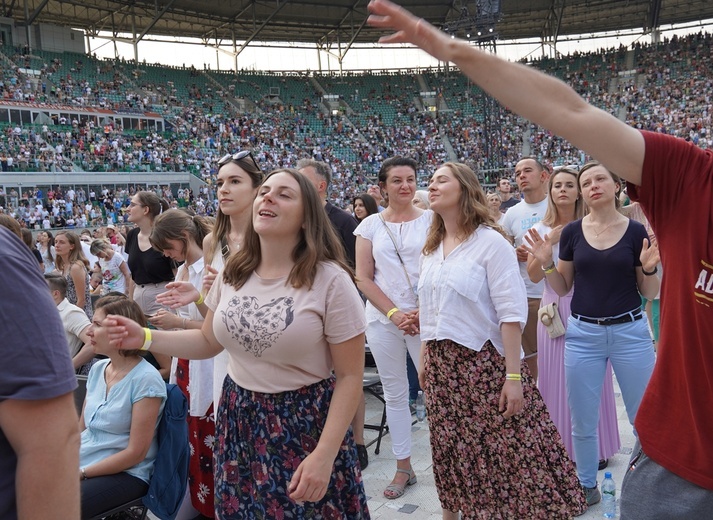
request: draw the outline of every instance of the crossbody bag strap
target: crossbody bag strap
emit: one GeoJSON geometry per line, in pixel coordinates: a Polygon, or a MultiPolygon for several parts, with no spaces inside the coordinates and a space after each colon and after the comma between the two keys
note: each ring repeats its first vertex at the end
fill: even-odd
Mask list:
{"type": "Polygon", "coordinates": [[[418,295],[411,281],[405,265],[396,242],[396,239],[393,233],[386,223],[384,218],[380,213],[378,216],[385,228],[387,233],[391,240],[398,258],[400,262],[410,288],[412,292],[416,298],[418,304],[418,295]]]}

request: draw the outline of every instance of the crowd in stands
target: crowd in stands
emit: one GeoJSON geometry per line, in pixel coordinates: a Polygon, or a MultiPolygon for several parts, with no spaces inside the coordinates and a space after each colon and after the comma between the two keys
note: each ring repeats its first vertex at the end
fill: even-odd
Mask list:
{"type": "MultiPolygon", "coordinates": [[[[214,182],[217,160],[228,152],[250,148],[265,171],[294,164],[305,155],[329,163],[335,172],[332,197],[334,203],[345,208],[355,195],[366,190],[384,159],[396,155],[411,157],[417,161],[422,185],[435,166],[453,158],[475,166],[487,185],[511,170],[523,154],[534,155],[553,165],[580,163],[589,158],[569,143],[485,100],[480,90],[455,71],[433,71],[419,74],[407,73],[316,75],[253,73],[233,74],[132,63],[121,60],[102,61],[88,56],[5,47],[1,51],[15,68],[4,67],[0,85],[0,97],[5,100],[101,107],[124,111],[150,111],[164,115],[168,127],[164,133],[152,128],[126,130],[118,124],[95,125],[93,120],[62,119],[30,125],[0,120],[0,167],[5,171],[191,172],[209,183],[214,182]],[[424,89],[436,92],[436,112],[427,112],[419,93],[424,89]],[[339,112],[330,112],[320,99],[323,93],[339,95],[339,112]]],[[[652,44],[532,60],[528,64],[562,78],[591,103],[639,128],[680,136],[706,148],[712,146],[710,105],[713,80],[710,49],[711,35],[701,33],[652,44]]],[[[207,214],[210,196],[201,199],[207,214]]],[[[74,213],[64,218],[81,218],[74,213]]]]}

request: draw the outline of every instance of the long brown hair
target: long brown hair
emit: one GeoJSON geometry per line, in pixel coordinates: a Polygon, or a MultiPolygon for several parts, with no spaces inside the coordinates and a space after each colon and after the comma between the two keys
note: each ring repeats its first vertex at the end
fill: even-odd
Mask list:
{"type": "Polygon", "coordinates": [[[586,212],[586,206],[583,201],[581,194],[581,188],[579,184],[579,174],[574,168],[564,167],[556,170],[550,177],[547,183],[547,194],[548,206],[544,217],[542,220],[542,224],[552,227],[554,226],[559,216],[559,210],[554,201],[552,194],[552,188],[556,177],[562,173],[568,174],[574,176],[575,182],[578,192],[578,197],[575,203],[574,214],[574,220],[582,219],[586,212]]]}
{"type": "MultiPolygon", "coordinates": [[[[218,204],[218,207],[212,232],[212,241],[209,248],[205,253],[205,259],[207,264],[211,264],[215,253],[221,254],[217,250],[218,245],[221,244],[231,231],[230,216],[224,214],[218,204]]],[[[256,167],[253,160],[250,160],[248,156],[243,159],[233,160],[219,167],[218,173],[228,164],[235,164],[248,174],[252,182],[253,188],[257,188],[261,185],[264,176],[262,170],[256,167]]]]}
{"type": "Polygon", "coordinates": [[[66,267],[64,260],[60,255],[56,255],[55,265],[58,270],[63,272],[65,268],[72,265],[77,262],[81,262],[87,271],[89,271],[90,264],[83,252],[82,245],[78,235],[74,232],[62,230],[56,233],[55,238],[61,235],[65,235],[69,243],[74,246],[69,255],[68,260],[68,264],[66,267]]]}
{"type": "MultiPolygon", "coordinates": [[[[294,288],[305,286],[311,289],[316,275],[319,263],[330,261],[336,263],[353,277],[353,273],[346,263],[344,249],[328,218],[316,189],[306,176],[293,169],[276,169],[269,173],[262,184],[275,174],[286,173],[293,177],[299,184],[303,207],[303,222],[298,243],[290,254],[294,264],[286,281],[294,288]]],[[[261,252],[259,236],[255,231],[251,217],[246,232],[243,247],[230,257],[224,268],[223,281],[236,289],[240,288],[261,263],[261,252]]]]}
{"type": "Polygon", "coordinates": [[[182,243],[184,248],[184,254],[186,254],[188,249],[189,239],[197,244],[201,250],[203,247],[203,240],[212,228],[207,220],[197,215],[191,215],[186,211],[182,209],[169,209],[161,214],[155,219],[152,231],[149,240],[152,246],[159,251],[163,251],[169,248],[168,240],[176,240],[182,243]]]}
{"type": "MultiPolygon", "coordinates": [[[[497,231],[507,238],[503,230],[495,221],[491,215],[485,194],[474,171],[464,163],[446,162],[442,167],[448,168],[460,185],[461,191],[459,201],[458,224],[458,230],[468,237],[473,234],[480,225],[485,225],[497,231]]],[[[422,252],[426,256],[435,251],[443,240],[446,232],[445,225],[442,218],[438,213],[434,213],[433,219],[422,252]]]]}

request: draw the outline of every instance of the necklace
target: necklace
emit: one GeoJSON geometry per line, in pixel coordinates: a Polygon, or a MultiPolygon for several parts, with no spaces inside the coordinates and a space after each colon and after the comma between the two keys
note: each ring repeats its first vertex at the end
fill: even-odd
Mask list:
{"type": "MultiPolygon", "coordinates": [[[[117,379],[118,376],[123,373],[124,374],[128,373],[129,369],[133,367],[129,366],[122,370],[120,370],[116,371],[114,375],[106,382],[106,386],[108,390],[109,389],[111,385],[112,382],[117,379]]],[[[107,367],[108,369],[108,364],[107,367]]],[[[106,368],[105,371],[106,373],[106,368]]]]}
{"type": "Polygon", "coordinates": [[[594,227],[594,225],[592,222],[592,230],[594,233],[596,238],[597,238],[611,227],[617,223],[619,221],[614,221],[616,222],[613,222],[604,228],[602,231],[598,232],[596,230],[594,227]]]}

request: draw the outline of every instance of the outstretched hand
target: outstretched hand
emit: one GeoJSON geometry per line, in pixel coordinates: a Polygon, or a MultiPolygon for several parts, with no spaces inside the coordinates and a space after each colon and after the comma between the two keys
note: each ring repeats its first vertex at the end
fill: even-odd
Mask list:
{"type": "Polygon", "coordinates": [[[198,300],[200,296],[199,292],[190,282],[182,281],[177,281],[166,284],[167,291],[156,296],[157,303],[172,309],[176,309],[192,303],[198,300]]]}
{"type": "Polygon", "coordinates": [[[529,246],[524,244],[521,246],[539,262],[541,266],[546,266],[551,264],[553,260],[552,242],[547,234],[543,238],[533,227],[524,238],[529,246]]]}
{"type": "Polygon", "coordinates": [[[653,272],[660,261],[660,256],[658,244],[655,238],[644,238],[642,248],[640,255],[640,261],[642,265],[642,269],[648,272],[653,272]]]}
{"type": "Polygon", "coordinates": [[[367,21],[370,26],[394,30],[392,34],[380,38],[378,43],[409,43],[419,47],[441,61],[449,61],[447,54],[450,37],[421,18],[416,17],[408,11],[388,0],[371,0],[368,7],[371,14],[367,21]]]}
{"type": "Polygon", "coordinates": [[[139,324],[129,318],[122,316],[109,314],[101,325],[106,329],[111,345],[115,346],[120,350],[135,350],[139,349],[143,346],[145,339],[145,332],[139,324]]]}

